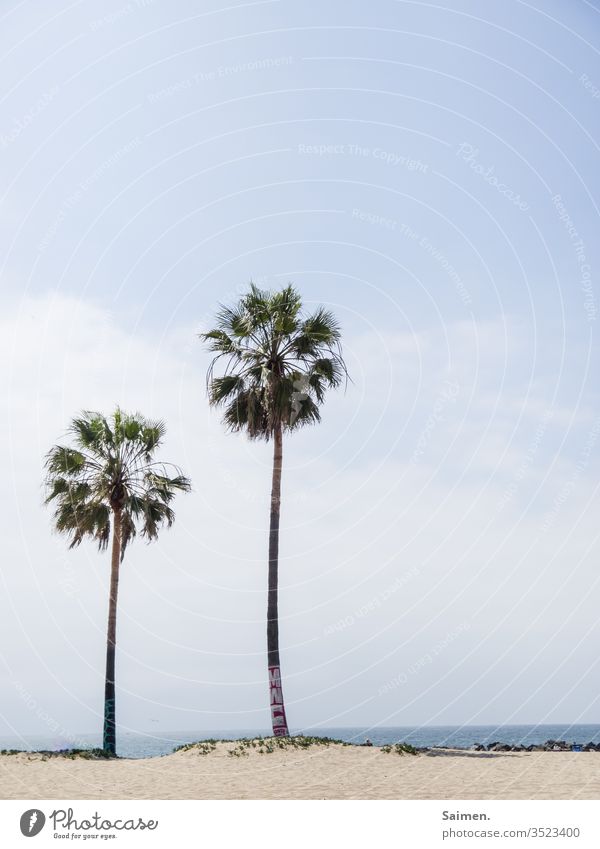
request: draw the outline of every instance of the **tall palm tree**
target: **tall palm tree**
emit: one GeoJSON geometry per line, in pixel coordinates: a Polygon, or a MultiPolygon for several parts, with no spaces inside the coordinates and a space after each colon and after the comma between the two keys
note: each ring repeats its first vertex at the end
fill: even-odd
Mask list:
{"type": "Polygon", "coordinates": [[[107,641],[103,739],[103,749],[116,754],[115,697],[115,658],[117,602],[120,566],[127,546],[139,532],[149,542],[156,539],[162,525],[172,526],[174,515],[171,503],[176,491],[190,491],[190,483],[173,464],[158,463],[154,458],[165,432],[165,424],[159,421],[150,421],[139,414],[129,415],[118,409],[108,418],[97,412],[86,411],[72,421],[69,429],[73,439],[73,447],[55,445],[46,456],[47,503],[55,503],[54,522],[56,530],[70,538],[70,548],[77,547],[87,536],[96,541],[100,550],[107,549],[112,535],[112,552],[107,641]]]}
{"type": "Polygon", "coordinates": [[[200,336],[214,356],[206,378],[210,404],[224,409],[223,422],[232,431],[244,431],[250,439],[273,440],[273,458],[268,563],[267,639],[269,692],[273,733],[277,736],[289,736],[282,688],[279,647],[278,597],[279,537],[283,444],[283,434],[320,420],[320,407],[328,388],[338,387],[346,377],[346,367],[341,354],[339,325],[333,315],[321,306],[309,316],[303,314],[301,296],[291,284],[276,292],[262,290],[251,283],[249,291],[233,308],[222,306],[216,317],[216,328],[200,336]],[[222,375],[215,376],[215,365],[223,363],[222,375]]]}

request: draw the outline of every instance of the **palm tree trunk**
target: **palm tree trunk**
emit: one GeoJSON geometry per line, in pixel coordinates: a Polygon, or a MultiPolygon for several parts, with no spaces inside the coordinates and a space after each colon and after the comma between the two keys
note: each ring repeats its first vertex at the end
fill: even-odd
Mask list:
{"type": "Polygon", "coordinates": [[[103,749],[116,755],[115,691],[115,661],[117,604],[121,550],[121,513],[118,508],[114,512],[110,587],[107,642],[105,688],[103,740],[103,749]]]}
{"type": "Polygon", "coordinates": [[[279,650],[278,605],[278,570],[282,461],[282,428],[280,424],[275,428],[270,518],[268,587],[267,634],[269,688],[272,726],[274,736],[289,736],[282,689],[279,650]]]}

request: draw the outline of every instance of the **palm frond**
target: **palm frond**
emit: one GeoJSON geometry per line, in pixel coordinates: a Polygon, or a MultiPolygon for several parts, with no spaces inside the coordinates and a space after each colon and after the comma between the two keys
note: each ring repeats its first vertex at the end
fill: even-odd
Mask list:
{"type": "Polygon", "coordinates": [[[223,408],[223,422],[231,431],[245,431],[250,438],[270,439],[277,427],[292,428],[320,420],[319,406],[324,402],[327,389],[336,388],[348,377],[340,346],[341,332],[338,322],[330,311],[321,306],[307,317],[303,317],[301,296],[291,283],[276,292],[264,291],[252,283],[247,292],[234,307],[221,306],[217,314],[215,329],[200,336],[207,348],[214,356],[207,373],[207,390],[211,405],[223,408]],[[217,365],[224,356],[220,375],[215,375],[217,365]]]}
{"type": "Polygon", "coordinates": [[[339,324],[333,313],[323,307],[319,307],[314,313],[303,321],[301,330],[301,334],[314,342],[330,346],[338,342],[341,337],[341,332],[339,324]]]}
{"type": "Polygon", "coordinates": [[[77,546],[87,537],[94,539],[101,549],[106,548],[110,538],[112,513],[118,509],[121,520],[121,555],[135,537],[139,527],[148,540],[155,539],[162,525],[170,526],[175,518],[170,504],[177,492],[190,492],[191,483],[176,466],[158,462],[153,458],[166,431],[164,422],[150,420],[138,413],[129,414],[117,408],[109,419],[99,413],[85,412],[72,421],[70,429],[76,447],[56,445],[46,454],[46,502],[55,504],[53,517],[55,529],[68,537],[70,548],[77,546]]]}
{"type": "Polygon", "coordinates": [[[110,512],[108,506],[100,502],[92,500],[80,502],[75,501],[66,496],[59,499],[54,514],[54,523],[57,531],[67,536],[69,540],[69,548],[77,547],[87,535],[95,540],[101,550],[107,547],[110,535],[110,512]]]}
{"type": "Polygon", "coordinates": [[[46,456],[45,466],[50,480],[56,475],[76,477],[81,474],[85,468],[86,462],[85,455],[80,451],[64,446],[56,446],[52,448],[46,456]]]}
{"type": "Polygon", "coordinates": [[[210,384],[209,397],[209,401],[211,405],[218,406],[229,400],[244,390],[245,382],[242,376],[233,374],[213,379],[210,384]]]}

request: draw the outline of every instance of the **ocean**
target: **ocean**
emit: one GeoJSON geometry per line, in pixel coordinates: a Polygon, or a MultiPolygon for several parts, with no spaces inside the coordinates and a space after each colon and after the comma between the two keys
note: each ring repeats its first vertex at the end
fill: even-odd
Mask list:
{"type": "MultiPolygon", "coordinates": [[[[293,734],[330,737],[356,744],[364,743],[367,738],[376,746],[403,741],[418,747],[447,746],[467,749],[476,744],[499,742],[514,745],[540,744],[552,739],[575,743],[600,742],[600,725],[563,724],[559,725],[511,725],[400,727],[336,727],[292,729],[293,734]]],[[[139,732],[117,731],[117,752],[121,757],[138,758],[162,756],[171,753],[176,746],[204,739],[235,739],[244,737],[271,736],[269,729],[240,729],[231,730],[197,730],[170,732],[139,732]]],[[[48,735],[0,736],[0,749],[43,750],[57,750],[65,748],[89,748],[101,746],[101,734],[80,734],[67,738],[48,735]]]]}

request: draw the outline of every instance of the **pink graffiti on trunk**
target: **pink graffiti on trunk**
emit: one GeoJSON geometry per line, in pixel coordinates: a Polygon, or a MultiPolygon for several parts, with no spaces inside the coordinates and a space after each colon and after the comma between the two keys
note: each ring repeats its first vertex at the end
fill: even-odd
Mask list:
{"type": "Polygon", "coordinates": [[[274,736],[288,736],[289,734],[283,699],[280,666],[273,666],[268,668],[269,676],[269,682],[270,702],[273,732],[274,736]]]}

